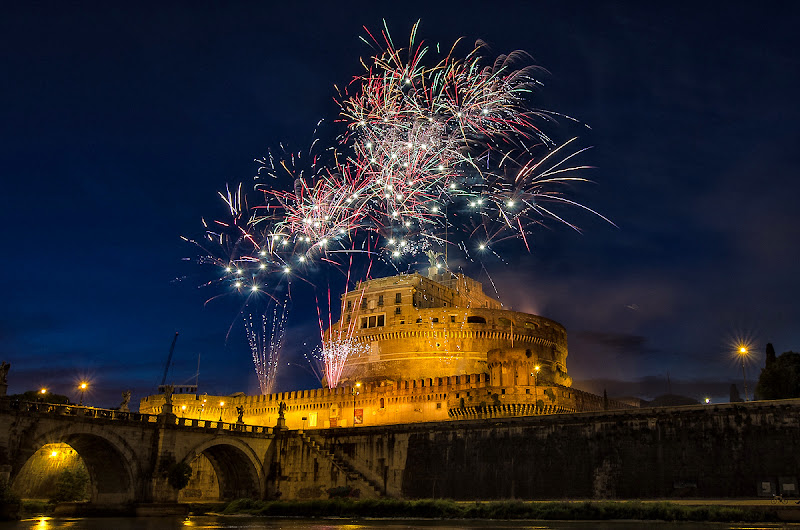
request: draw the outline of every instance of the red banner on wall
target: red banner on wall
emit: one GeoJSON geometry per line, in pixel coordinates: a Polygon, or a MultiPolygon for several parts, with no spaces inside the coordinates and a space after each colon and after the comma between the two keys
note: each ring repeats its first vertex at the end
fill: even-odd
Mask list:
{"type": "Polygon", "coordinates": [[[363,424],[363,409],[355,409],[354,416],[354,424],[363,424]]]}

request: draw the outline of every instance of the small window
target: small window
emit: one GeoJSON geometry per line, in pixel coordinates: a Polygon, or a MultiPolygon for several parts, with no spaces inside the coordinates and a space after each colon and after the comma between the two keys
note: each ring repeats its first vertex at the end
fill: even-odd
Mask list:
{"type": "Polygon", "coordinates": [[[361,328],[364,329],[368,327],[368,321],[367,317],[362,317],[361,322],[361,328]]]}
{"type": "Polygon", "coordinates": [[[352,300],[348,300],[347,303],[347,309],[348,311],[352,310],[352,300]]]}
{"type": "Polygon", "coordinates": [[[384,304],[384,294],[383,296],[382,294],[378,296],[378,300],[377,305],[379,306],[383,306],[384,304]]]}
{"type": "Polygon", "coordinates": [[[405,324],[405,320],[400,320],[400,324],[403,325],[405,324]]]}
{"type": "Polygon", "coordinates": [[[416,321],[416,323],[421,323],[422,321],[422,319],[421,318],[417,318],[416,321]]]}
{"type": "Polygon", "coordinates": [[[432,321],[434,323],[438,323],[439,321],[439,319],[437,318],[433,318],[432,321]]]}
{"type": "Polygon", "coordinates": [[[456,316],[454,315],[450,315],[450,321],[451,323],[455,323],[456,321],[456,316]]]}
{"type": "Polygon", "coordinates": [[[400,304],[402,300],[402,294],[398,292],[398,293],[395,294],[395,302],[396,304],[400,304]]]}
{"type": "Polygon", "coordinates": [[[361,303],[361,309],[366,309],[367,307],[367,300],[364,298],[362,298],[361,303]]]}
{"type": "Polygon", "coordinates": [[[377,326],[380,327],[384,326],[385,324],[385,315],[378,315],[377,320],[377,326]]]}
{"type": "Polygon", "coordinates": [[[401,309],[400,307],[396,307],[395,311],[395,315],[400,315],[401,313],[401,309]]]}
{"type": "Polygon", "coordinates": [[[441,404],[440,402],[436,404],[436,409],[441,409],[442,407],[442,402],[441,404]]]}
{"type": "Polygon", "coordinates": [[[385,402],[384,398],[380,398],[380,404],[379,408],[382,409],[386,408],[385,407],[385,402]]]}

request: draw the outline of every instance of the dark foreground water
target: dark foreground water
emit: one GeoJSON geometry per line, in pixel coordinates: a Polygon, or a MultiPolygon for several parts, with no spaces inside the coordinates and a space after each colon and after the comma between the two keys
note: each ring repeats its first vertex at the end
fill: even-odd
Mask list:
{"type": "Polygon", "coordinates": [[[599,522],[539,521],[457,520],[421,520],[319,519],[279,519],[244,516],[193,516],[188,518],[61,518],[37,517],[15,522],[0,523],[0,530],[54,530],[58,529],[85,530],[194,530],[230,529],[245,530],[309,529],[313,530],[430,529],[448,530],[455,529],[515,529],[548,530],[634,530],[640,529],[655,530],[733,530],[800,529],[800,524],[760,523],[673,523],[646,521],[599,522]]]}

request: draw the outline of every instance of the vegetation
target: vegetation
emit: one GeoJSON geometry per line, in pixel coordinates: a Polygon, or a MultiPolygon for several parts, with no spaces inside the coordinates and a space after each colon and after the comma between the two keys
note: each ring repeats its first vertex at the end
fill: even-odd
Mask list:
{"type": "Polygon", "coordinates": [[[761,522],[778,520],[774,511],[724,506],[685,506],[664,502],[619,501],[549,502],[499,501],[483,502],[458,502],[450,500],[411,500],[379,499],[359,500],[336,498],[325,500],[297,501],[261,501],[250,499],[239,499],[228,504],[223,511],[224,514],[246,514],[266,516],[345,517],[435,518],[440,519],[527,519],[550,520],[603,520],[620,519],[678,521],[706,521],[727,522],[738,521],[761,522]]]}
{"type": "Polygon", "coordinates": [[[70,502],[86,500],[87,496],[87,490],[90,480],[88,475],[85,470],[81,469],[75,470],[65,470],[60,473],[55,482],[55,491],[51,498],[51,502],[70,502]]]}
{"type": "Polygon", "coordinates": [[[20,500],[11,490],[11,486],[4,480],[0,478],[0,521],[7,520],[20,519],[20,500]]]}
{"type": "Polygon", "coordinates": [[[180,490],[187,486],[192,474],[192,469],[190,465],[185,462],[181,462],[179,463],[173,463],[169,468],[167,472],[167,479],[170,486],[177,490],[180,490]]]}
{"type": "Polygon", "coordinates": [[[800,353],[792,352],[786,352],[776,358],[771,344],[769,344],[766,366],[762,369],[755,392],[758,399],[784,399],[800,397],[800,353]]]}

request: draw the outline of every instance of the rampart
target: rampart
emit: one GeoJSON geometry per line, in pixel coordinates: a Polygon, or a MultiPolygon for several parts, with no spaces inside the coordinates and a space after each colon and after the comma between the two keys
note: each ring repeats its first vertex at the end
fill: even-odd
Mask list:
{"type": "MultiPolygon", "coordinates": [[[[601,397],[569,387],[551,384],[537,384],[536,378],[522,378],[530,368],[523,365],[510,364],[505,361],[506,378],[514,378],[516,383],[498,387],[489,374],[484,373],[455,376],[365,383],[360,386],[311,389],[255,396],[220,396],[185,394],[172,394],[173,411],[180,418],[199,420],[218,420],[234,423],[238,420],[237,407],[243,408],[242,421],[248,425],[273,426],[277,423],[280,403],[286,403],[286,426],[291,429],[308,429],[446,421],[456,419],[546,414],[630,407],[614,400],[605,403],[601,397]]],[[[164,395],[151,395],[140,400],[140,413],[160,414],[165,401],[164,395]]],[[[498,361],[495,371],[501,374],[503,362],[498,361]]]]}

